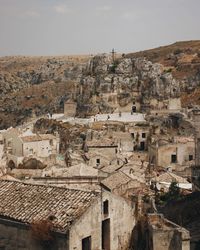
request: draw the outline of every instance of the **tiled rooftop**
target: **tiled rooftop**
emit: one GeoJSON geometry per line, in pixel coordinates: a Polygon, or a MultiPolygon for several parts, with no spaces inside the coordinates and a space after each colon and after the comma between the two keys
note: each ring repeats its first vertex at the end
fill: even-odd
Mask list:
{"type": "Polygon", "coordinates": [[[117,142],[113,141],[115,140],[111,140],[104,138],[102,140],[102,138],[99,140],[97,140],[87,141],[87,146],[90,147],[116,147],[118,146],[117,142]]]}
{"type": "Polygon", "coordinates": [[[63,232],[66,232],[69,227],[74,220],[78,217],[82,215],[86,209],[90,206],[91,202],[98,196],[98,193],[85,191],[48,186],[42,185],[37,185],[27,184],[19,182],[11,181],[0,180],[0,216],[8,218],[29,224],[35,221],[47,219],[50,215],[55,217],[55,230],[63,232]]]}
{"type": "MultiPolygon", "coordinates": [[[[124,173],[120,171],[119,171],[115,173],[114,173],[102,181],[101,183],[105,186],[111,190],[113,190],[120,187],[122,185],[130,183],[135,184],[138,181],[134,180],[128,176],[124,173]]],[[[136,185],[132,185],[134,186],[136,185]]]]}
{"type": "Polygon", "coordinates": [[[154,178],[154,180],[156,180],[158,182],[166,182],[170,183],[174,181],[176,181],[178,183],[188,183],[188,181],[184,178],[180,176],[174,174],[170,172],[165,172],[167,173],[161,174],[161,175],[154,178]]]}

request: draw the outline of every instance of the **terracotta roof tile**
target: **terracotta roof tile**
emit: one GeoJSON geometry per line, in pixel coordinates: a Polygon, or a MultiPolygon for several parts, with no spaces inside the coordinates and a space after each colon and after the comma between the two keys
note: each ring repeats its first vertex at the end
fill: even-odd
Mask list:
{"type": "Polygon", "coordinates": [[[85,210],[89,207],[91,203],[98,195],[98,193],[78,190],[55,187],[51,186],[39,185],[27,184],[20,182],[0,180],[0,216],[6,217],[12,219],[29,224],[36,220],[47,219],[51,215],[56,216],[55,223],[55,230],[66,232],[73,220],[82,215],[85,210]]]}
{"type": "Polygon", "coordinates": [[[184,178],[180,176],[174,174],[170,172],[165,172],[167,173],[161,174],[161,175],[154,178],[154,180],[156,180],[158,182],[165,182],[170,183],[174,181],[176,181],[178,183],[188,183],[188,181],[184,178]]]}
{"type": "Polygon", "coordinates": [[[105,179],[101,182],[102,184],[111,190],[113,190],[120,187],[122,185],[129,183],[135,184],[135,182],[136,182],[140,183],[136,180],[134,180],[128,176],[124,173],[120,171],[119,171],[115,173],[114,173],[105,179]]]}

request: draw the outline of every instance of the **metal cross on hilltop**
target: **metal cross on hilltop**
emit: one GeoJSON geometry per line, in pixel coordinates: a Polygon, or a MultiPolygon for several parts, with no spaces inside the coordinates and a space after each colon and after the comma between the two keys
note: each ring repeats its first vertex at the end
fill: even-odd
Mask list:
{"type": "Polygon", "coordinates": [[[114,47],[110,53],[112,54],[112,59],[114,64],[115,58],[116,50],[115,52],[114,47]]]}

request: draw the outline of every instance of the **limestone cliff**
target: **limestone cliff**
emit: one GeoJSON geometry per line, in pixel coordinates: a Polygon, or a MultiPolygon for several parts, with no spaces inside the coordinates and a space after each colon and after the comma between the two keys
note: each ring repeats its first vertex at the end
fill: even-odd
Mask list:
{"type": "Polygon", "coordinates": [[[39,116],[51,112],[63,112],[63,103],[69,99],[74,99],[77,103],[77,116],[86,116],[100,112],[126,111],[130,111],[133,104],[140,110],[155,100],[166,100],[171,97],[177,97],[181,96],[183,106],[200,104],[200,41],[191,41],[189,42],[181,42],[168,46],[146,51],[124,55],[115,55],[114,61],[110,54],[104,54],[93,56],[79,56],[47,57],[4,57],[0,58],[0,129],[20,124],[28,118],[35,115],[39,116]]]}

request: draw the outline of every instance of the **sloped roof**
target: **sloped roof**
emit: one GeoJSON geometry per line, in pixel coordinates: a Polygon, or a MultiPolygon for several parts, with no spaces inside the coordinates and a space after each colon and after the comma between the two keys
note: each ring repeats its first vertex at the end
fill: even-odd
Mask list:
{"type": "Polygon", "coordinates": [[[0,180],[4,180],[15,181],[21,181],[17,179],[10,175],[6,174],[4,176],[3,174],[0,178],[0,180]]]}
{"type": "Polygon", "coordinates": [[[113,141],[115,140],[111,140],[104,138],[103,138],[99,140],[86,141],[88,142],[86,143],[88,147],[116,147],[118,146],[117,142],[113,141]]]}
{"type": "Polygon", "coordinates": [[[65,177],[78,176],[98,176],[98,170],[93,168],[93,167],[87,165],[83,163],[80,163],[80,164],[72,166],[66,169],[68,170],[61,176],[65,177]]]}
{"type": "Polygon", "coordinates": [[[176,181],[174,182],[181,183],[189,183],[186,179],[182,177],[177,175],[170,172],[165,172],[167,173],[161,174],[161,175],[154,178],[154,180],[156,180],[158,182],[163,182],[170,183],[176,181]]]}
{"type": "Polygon", "coordinates": [[[124,185],[128,183],[132,183],[131,182],[135,184],[138,181],[134,180],[128,176],[124,173],[120,171],[119,171],[115,173],[114,173],[102,181],[101,182],[102,184],[110,190],[112,191],[113,190],[120,187],[122,185],[124,185]]]}
{"type": "Polygon", "coordinates": [[[122,167],[121,165],[113,164],[114,165],[109,165],[101,167],[100,170],[106,173],[110,174],[116,171],[122,167]]]}
{"type": "Polygon", "coordinates": [[[0,216],[6,217],[21,222],[25,223],[30,224],[34,221],[47,219],[48,217],[53,215],[56,219],[53,221],[55,226],[54,230],[62,232],[66,232],[69,227],[74,220],[78,217],[82,215],[86,209],[90,206],[91,202],[98,196],[98,193],[57,187],[41,185],[26,184],[21,182],[10,181],[0,180],[0,216]]]}

